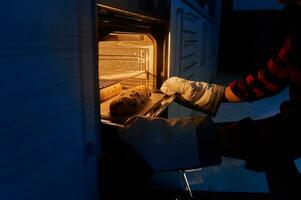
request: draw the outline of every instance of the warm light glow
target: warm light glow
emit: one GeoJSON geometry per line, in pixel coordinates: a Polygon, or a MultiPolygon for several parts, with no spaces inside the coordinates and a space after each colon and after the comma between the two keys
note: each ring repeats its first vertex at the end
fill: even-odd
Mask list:
{"type": "Polygon", "coordinates": [[[143,33],[123,32],[113,32],[108,35],[105,39],[99,42],[99,78],[102,80],[123,80],[122,83],[123,87],[128,88],[133,87],[139,85],[144,85],[152,89],[156,89],[156,74],[157,62],[156,64],[157,56],[157,46],[156,41],[151,35],[143,33]]]}
{"type": "Polygon", "coordinates": [[[170,48],[171,42],[171,34],[169,30],[168,37],[168,51],[167,55],[168,53],[167,58],[167,78],[171,77],[170,76],[170,59],[171,51],[170,53],[171,49],[171,46],[170,48]]]}

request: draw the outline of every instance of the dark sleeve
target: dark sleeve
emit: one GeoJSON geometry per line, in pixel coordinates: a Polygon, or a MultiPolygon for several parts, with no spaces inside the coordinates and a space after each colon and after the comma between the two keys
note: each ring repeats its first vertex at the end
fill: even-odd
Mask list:
{"type": "Polygon", "coordinates": [[[233,81],[229,84],[229,86],[234,94],[242,100],[245,101],[252,101],[266,97],[271,96],[278,93],[288,85],[290,78],[290,68],[288,62],[291,54],[293,54],[293,40],[292,36],[287,37],[285,41],[278,54],[269,59],[265,67],[261,69],[257,72],[253,74],[248,75],[242,79],[233,81]]]}

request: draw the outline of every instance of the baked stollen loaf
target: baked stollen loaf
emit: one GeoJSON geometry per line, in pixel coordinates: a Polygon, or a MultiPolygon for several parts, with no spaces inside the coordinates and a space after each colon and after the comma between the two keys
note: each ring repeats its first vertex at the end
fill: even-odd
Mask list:
{"type": "Polygon", "coordinates": [[[102,102],[107,100],[119,94],[122,90],[122,85],[119,83],[117,83],[107,87],[100,90],[100,101],[102,102]]]}
{"type": "Polygon", "coordinates": [[[110,113],[114,115],[128,115],[136,112],[141,109],[146,105],[150,98],[151,94],[151,90],[145,86],[136,86],[123,92],[110,103],[110,113]]]}

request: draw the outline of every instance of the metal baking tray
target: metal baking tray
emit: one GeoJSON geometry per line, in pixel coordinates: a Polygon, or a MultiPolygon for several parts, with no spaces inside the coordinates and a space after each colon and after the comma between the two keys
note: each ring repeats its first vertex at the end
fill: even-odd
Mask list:
{"type": "Polygon", "coordinates": [[[101,122],[105,124],[122,127],[126,126],[134,122],[132,121],[131,120],[133,116],[139,115],[152,117],[156,117],[160,115],[168,106],[170,104],[174,101],[176,95],[170,96],[168,96],[164,94],[160,91],[152,91],[152,94],[149,101],[147,103],[143,108],[135,113],[133,113],[130,115],[121,116],[119,115],[111,115],[110,112],[109,108],[110,104],[117,96],[114,97],[106,101],[102,102],[100,108],[101,118],[101,122]]]}

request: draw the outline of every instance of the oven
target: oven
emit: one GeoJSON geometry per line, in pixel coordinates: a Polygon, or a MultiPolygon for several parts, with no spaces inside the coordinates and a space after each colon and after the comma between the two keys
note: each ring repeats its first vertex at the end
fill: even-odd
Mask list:
{"type": "Polygon", "coordinates": [[[146,194],[150,191],[149,184],[154,172],[139,157],[119,136],[118,132],[119,128],[129,124],[130,117],[137,114],[147,116],[156,116],[167,117],[167,106],[172,103],[175,97],[170,97],[161,93],[159,89],[163,82],[168,77],[169,71],[169,23],[168,19],[169,15],[169,0],[147,1],[98,1],[97,6],[98,64],[98,72],[100,91],[100,95],[109,87],[116,85],[121,85],[123,91],[141,85],[148,87],[152,92],[150,99],[143,109],[131,115],[123,116],[118,116],[110,114],[109,107],[110,103],[118,96],[111,93],[112,97],[101,99],[100,111],[101,115],[101,155],[99,161],[100,171],[99,175],[100,185],[100,193],[103,199],[117,199],[121,194],[126,199],[132,199],[137,197],[142,193],[146,194]]]}
{"type": "MultiPolygon", "coordinates": [[[[151,103],[144,109],[135,114],[150,116],[170,117],[191,116],[191,110],[173,103],[174,97],[168,97],[160,93],[159,89],[165,79],[172,75],[190,79],[208,81],[210,76],[214,74],[217,43],[213,42],[217,34],[218,22],[214,21],[219,17],[211,17],[207,11],[208,4],[203,1],[187,0],[98,0],[97,7],[98,65],[100,92],[113,85],[120,84],[124,90],[132,88],[141,84],[152,90],[151,103]]],[[[131,116],[119,117],[111,115],[108,109],[110,103],[116,96],[110,98],[101,102],[100,110],[101,116],[101,155],[99,160],[100,171],[99,175],[100,185],[100,193],[103,199],[118,199],[121,192],[125,199],[160,199],[165,195],[170,199],[183,199],[178,197],[183,195],[185,200],[191,197],[190,188],[187,177],[195,172],[187,173],[183,171],[160,173],[154,173],[119,136],[118,129],[128,123],[131,116]],[[141,192],[146,195],[141,197],[141,192]]]]}

